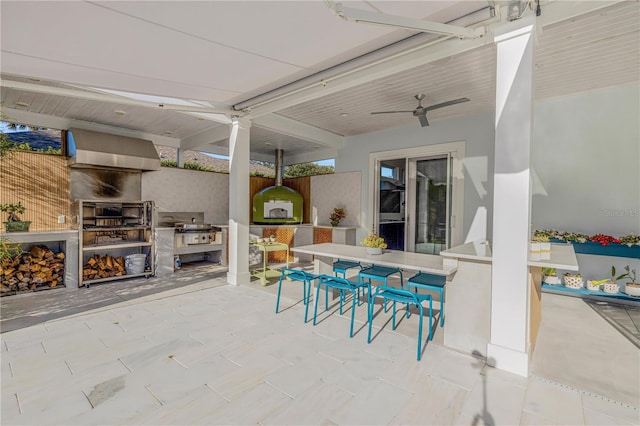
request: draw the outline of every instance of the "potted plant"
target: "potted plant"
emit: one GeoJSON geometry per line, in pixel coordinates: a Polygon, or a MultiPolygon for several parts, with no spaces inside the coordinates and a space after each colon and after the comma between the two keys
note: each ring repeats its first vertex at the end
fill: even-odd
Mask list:
{"type": "Polygon", "coordinates": [[[629,265],[624,268],[627,272],[627,277],[630,281],[625,284],[624,292],[629,295],[637,297],[640,297],[640,283],[637,282],[637,275],[635,269],[631,269],[629,265]]]}
{"type": "Polygon", "coordinates": [[[629,235],[621,236],[619,239],[620,243],[626,245],[630,247],[634,245],[640,245],[640,235],[630,234],[629,235]]]}
{"type": "Polygon", "coordinates": [[[30,221],[22,221],[18,215],[22,214],[27,210],[19,201],[18,204],[0,204],[0,211],[8,213],[8,221],[3,223],[5,227],[6,232],[15,232],[28,231],[31,223],[30,221]]]}
{"type": "Polygon", "coordinates": [[[382,250],[387,248],[387,245],[384,239],[376,232],[372,230],[367,237],[362,240],[360,244],[363,246],[367,247],[367,253],[373,255],[382,253],[382,250]]]}
{"type": "Polygon", "coordinates": [[[338,226],[341,220],[346,217],[346,213],[344,209],[342,208],[334,208],[332,213],[330,215],[330,222],[333,227],[338,226]]]}
{"type": "Polygon", "coordinates": [[[547,284],[552,285],[557,285],[561,284],[561,281],[557,274],[556,268],[542,268],[542,274],[543,276],[542,281],[547,284]]]}
{"type": "Polygon", "coordinates": [[[568,272],[564,274],[564,285],[569,288],[578,289],[583,287],[583,279],[580,273],[576,274],[575,275],[568,272]]]}
{"type": "Polygon", "coordinates": [[[551,247],[550,238],[553,238],[555,235],[555,231],[547,230],[536,230],[532,238],[532,252],[551,252],[551,247]]]}
{"type": "Polygon", "coordinates": [[[23,252],[20,245],[12,240],[4,237],[0,237],[0,263],[2,266],[6,266],[5,261],[9,261],[17,256],[23,252]]]}
{"type": "Polygon", "coordinates": [[[617,294],[619,291],[619,287],[616,281],[627,277],[628,275],[627,273],[616,276],[616,270],[615,266],[611,266],[611,278],[606,280],[603,284],[603,288],[604,292],[611,294],[617,294]]]}

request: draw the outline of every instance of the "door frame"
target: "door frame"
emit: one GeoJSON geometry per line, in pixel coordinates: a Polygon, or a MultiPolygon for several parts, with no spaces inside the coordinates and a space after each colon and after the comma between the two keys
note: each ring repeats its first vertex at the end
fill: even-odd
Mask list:
{"type": "Polygon", "coordinates": [[[414,158],[444,155],[450,155],[452,159],[451,207],[450,240],[451,248],[463,243],[464,179],[464,171],[463,164],[465,156],[465,141],[459,141],[416,147],[369,153],[369,197],[366,221],[369,231],[372,227],[378,231],[379,221],[378,215],[379,203],[380,169],[382,161],[403,158],[414,158]]]}

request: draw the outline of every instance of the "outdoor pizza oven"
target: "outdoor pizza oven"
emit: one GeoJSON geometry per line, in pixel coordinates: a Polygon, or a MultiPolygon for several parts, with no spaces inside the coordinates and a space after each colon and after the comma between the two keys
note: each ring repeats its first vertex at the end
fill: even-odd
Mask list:
{"type": "Polygon", "coordinates": [[[257,224],[275,224],[302,223],[303,219],[303,198],[301,194],[293,189],[282,185],[283,175],[283,150],[277,148],[276,153],[276,180],[275,185],[264,189],[255,194],[253,198],[253,222],[257,224]]]}

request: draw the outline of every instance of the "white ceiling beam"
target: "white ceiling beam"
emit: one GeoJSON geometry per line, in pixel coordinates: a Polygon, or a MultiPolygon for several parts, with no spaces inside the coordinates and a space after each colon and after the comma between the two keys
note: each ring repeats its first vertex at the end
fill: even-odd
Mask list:
{"type": "Polygon", "coordinates": [[[200,152],[213,154],[225,156],[229,157],[229,151],[228,147],[224,146],[220,146],[211,144],[209,144],[199,148],[198,151],[200,152]]]}
{"type": "Polygon", "coordinates": [[[253,120],[264,115],[284,109],[298,104],[336,93],[398,73],[454,55],[471,50],[492,42],[491,37],[485,37],[480,39],[448,40],[434,44],[435,42],[412,49],[407,53],[395,55],[390,59],[384,60],[332,78],[322,80],[301,89],[290,95],[283,95],[273,100],[266,100],[255,106],[248,106],[248,113],[245,117],[253,120]]]}
{"type": "Polygon", "coordinates": [[[269,114],[258,117],[252,121],[254,126],[273,131],[281,134],[316,143],[317,144],[330,147],[336,147],[343,142],[343,136],[327,131],[321,129],[277,114],[269,114]]]}
{"type": "MultiPolygon", "coordinates": [[[[501,21],[486,25],[487,35],[477,39],[467,39],[461,40],[449,35],[376,61],[338,75],[313,81],[306,86],[295,89],[288,93],[280,94],[270,99],[261,100],[252,105],[241,103],[243,111],[249,111],[245,117],[254,120],[261,116],[342,91],[367,83],[456,55],[493,43],[493,32],[500,32],[501,27],[515,25],[515,23],[501,21]]],[[[542,6],[542,13],[539,18],[542,26],[549,25],[592,12],[620,1],[566,1],[554,0],[542,6]]],[[[505,5],[504,13],[500,13],[501,17],[508,16],[505,5]]],[[[531,9],[525,13],[535,13],[531,9]]]]}
{"type": "Polygon", "coordinates": [[[79,120],[36,113],[11,108],[1,107],[0,110],[3,121],[12,122],[46,128],[62,130],[67,130],[72,127],[80,129],[117,135],[130,137],[152,141],[156,145],[179,147],[179,139],[170,137],[163,136],[101,124],[79,120]]]}
{"type": "Polygon", "coordinates": [[[204,107],[184,105],[162,104],[149,101],[137,100],[125,97],[107,94],[100,92],[73,89],[42,85],[5,79],[0,82],[0,86],[17,90],[21,90],[36,93],[94,101],[151,108],[158,110],[165,110],[184,113],[199,113],[204,114],[210,119],[215,120],[215,114],[221,114],[242,116],[242,112],[225,109],[219,109],[204,107]]]}
{"type": "Polygon", "coordinates": [[[447,24],[439,23],[374,12],[366,10],[344,7],[342,3],[336,3],[332,8],[336,15],[345,20],[360,23],[364,23],[389,27],[405,29],[413,31],[423,32],[465,38],[477,38],[482,36],[486,33],[484,27],[474,28],[469,28],[447,24]]]}
{"type": "Polygon", "coordinates": [[[200,150],[209,144],[215,143],[222,140],[228,140],[230,136],[230,126],[222,124],[205,129],[200,131],[180,140],[180,149],[191,150],[195,149],[200,150]]]}
{"type": "MultiPolygon", "coordinates": [[[[285,165],[289,165],[324,160],[336,158],[338,154],[337,148],[329,148],[325,149],[309,150],[309,151],[297,154],[288,154],[284,163],[285,165]]],[[[269,159],[261,160],[262,161],[268,161],[272,162],[273,158],[269,159]]]]}

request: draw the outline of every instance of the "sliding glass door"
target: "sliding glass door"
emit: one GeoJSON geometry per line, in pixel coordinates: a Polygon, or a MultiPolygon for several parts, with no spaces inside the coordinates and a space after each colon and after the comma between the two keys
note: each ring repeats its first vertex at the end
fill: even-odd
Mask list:
{"type": "Polygon", "coordinates": [[[407,251],[433,254],[437,254],[449,246],[450,237],[451,197],[451,159],[450,155],[433,157],[408,159],[408,176],[406,222],[407,237],[406,242],[407,251]]]}

